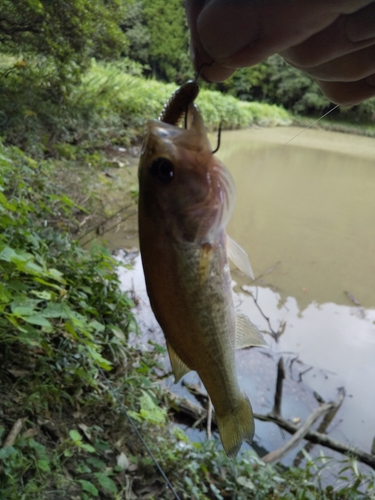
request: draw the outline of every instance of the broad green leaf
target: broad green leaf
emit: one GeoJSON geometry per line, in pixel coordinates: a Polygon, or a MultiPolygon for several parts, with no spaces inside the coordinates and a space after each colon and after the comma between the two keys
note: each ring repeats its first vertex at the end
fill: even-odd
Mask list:
{"type": "MultiPolygon", "coordinates": [[[[17,340],[22,343],[26,345],[28,345],[36,347],[41,347],[42,340],[40,336],[36,334],[25,329],[22,329],[17,337],[17,340]]],[[[18,330],[21,330],[20,326],[18,330]]]]}
{"type": "Polygon", "coordinates": [[[34,277],[33,280],[34,281],[41,284],[45,285],[60,291],[60,290],[64,290],[63,288],[55,284],[49,282],[43,279],[38,277],[34,277]]]}
{"type": "Polygon", "coordinates": [[[70,438],[75,442],[82,442],[82,438],[81,434],[77,431],[73,429],[74,430],[70,430],[69,433],[70,438]]]}
{"type": "Polygon", "coordinates": [[[88,348],[92,357],[99,366],[104,369],[108,371],[112,369],[112,363],[104,358],[103,359],[102,355],[93,348],[89,346],[88,347],[88,348]]]}
{"type": "Polygon", "coordinates": [[[51,292],[45,291],[40,291],[32,290],[30,293],[36,296],[41,299],[48,301],[51,300],[52,296],[51,292]]]}
{"type": "Polygon", "coordinates": [[[18,307],[11,308],[14,315],[19,317],[26,316],[34,315],[35,313],[35,308],[28,306],[23,306],[25,307],[20,306],[18,307]]]}
{"type": "Polygon", "coordinates": [[[89,444],[81,444],[80,447],[81,448],[91,453],[95,453],[96,451],[94,447],[89,444]]]}
{"type": "Polygon", "coordinates": [[[85,461],[97,469],[100,470],[105,469],[106,465],[106,463],[98,458],[94,457],[90,457],[85,461]]]}
{"type": "Polygon", "coordinates": [[[101,332],[105,330],[105,326],[97,321],[95,320],[92,321],[88,324],[97,331],[101,332]]]}
{"type": "Polygon", "coordinates": [[[124,332],[118,327],[114,325],[110,325],[111,330],[117,338],[118,338],[123,341],[126,341],[126,338],[124,332]]]}
{"type": "Polygon", "coordinates": [[[9,303],[12,299],[12,295],[11,293],[3,283],[0,283],[0,302],[3,303],[9,303]]]}
{"type": "Polygon", "coordinates": [[[47,275],[50,276],[57,281],[63,284],[66,284],[66,280],[63,277],[63,273],[62,273],[56,269],[52,268],[51,268],[49,269],[48,270],[47,275]]]}
{"type": "Polygon", "coordinates": [[[37,463],[37,467],[41,470],[45,471],[49,471],[51,470],[49,464],[50,463],[46,460],[38,460],[37,463]]]}
{"type": "Polygon", "coordinates": [[[29,316],[23,316],[22,319],[27,322],[31,324],[40,326],[45,327],[52,327],[51,323],[41,314],[35,314],[37,315],[29,316]]]}
{"type": "Polygon", "coordinates": [[[140,399],[141,409],[139,413],[141,417],[148,421],[152,423],[159,424],[163,424],[166,420],[167,413],[165,409],[161,408],[155,404],[151,396],[147,392],[143,391],[143,393],[140,399]]]}
{"type": "Polygon", "coordinates": [[[65,304],[59,303],[49,303],[45,309],[43,311],[43,315],[48,318],[63,318],[65,319],[69,318],[69,314],[74,312],[65,304]]]}
{"type": "Polygon", "coordinates": [[[81,484],[83,490],[89,493],[95,497],[98,497],[99,493],[95,485],[88,481],[80,479],[80,480],[77,481],[81,484]]]}
{"type": "Polygon", "coordinates": [[[0,451],[0,459],[5,460],[11,456],[17,454],[17,450],[12,446],[8,446],[5,448],[1,448],[0,451]]]}
{"type": "Polygon", "coordinates": [[[16,252],[10,247],[8,246],[4,246],[0,251],[0,260],[7,261],[5,262],[9,262],[13,261],[11,259],[16,256],[16,252]]]}
{"type": "Polygon", "coordinates": [[[0,203],[3,207],[7,209],[7,210],[14,211],[17,209],[16,205],[14,205],[8,201],[4,194],[0,192],[0,203]]]}
{"type": "Polygon", "coordinates": [[[98,481],[100,485],[110,491],[111,493],[116,494],[117,492],[117,487],[113,480],[109,477],[106,475],[102,473],[94,473],[94,474],[98,481]]]}

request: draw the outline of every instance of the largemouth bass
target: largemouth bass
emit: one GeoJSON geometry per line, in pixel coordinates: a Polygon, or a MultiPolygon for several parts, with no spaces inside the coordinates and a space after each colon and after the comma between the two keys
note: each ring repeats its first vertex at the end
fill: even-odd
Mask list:
{"type": "Polygon", "coordinates": [[[225,166],[213,155],[201,114],[193,101],[197,95],[192,82],[185,85],[167,104],[159,120],[148,121],[139,167],[139,233],[141,254],[147,289],[153,311],[165,335],[170,359],[176,382],[191,369],[197,371],[213,403],[222,444],[229,458],[236,456],[244,440],[251,443],[254,433],[254,421],[250,402],[239,386],[236,373],[235,349],[265,344],[262,335],[246,316],[236,316],[233,301],[228,256],[244,271],[251,275],[251,267],[245,252],[226,236],[225,228],[233,210],[235,195],[235,186],[231,175],[225,166]],[[185,113],[185,129],[175,126],[185,113]]]}

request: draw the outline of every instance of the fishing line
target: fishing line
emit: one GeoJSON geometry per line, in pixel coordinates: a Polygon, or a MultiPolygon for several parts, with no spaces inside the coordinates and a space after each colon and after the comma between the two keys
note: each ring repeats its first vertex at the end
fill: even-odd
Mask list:
{"type": "Polygon", "coordinates": [[[310,124],[310,125],[306,127],[285,143],[282,145],[284,146],[288,144],[297,137],[304,132],[309,129],[314,125],[318,123],[321,119],[325,117],[333,111],[337,109],[339,106],[338,104],[335,106],[320,117],[315,121],[310,124]]]}
{"type": "Polygon", "coordinates": [[[210,62],[212,63],[203,63],[198,70],[195,77],[194,82],[197,83],[198,79],[199,79],[203,69],[206,67],[210,67],[214,65],[214,61],[210,62]]]}
{"type": "Polygon", "coordinates": [[[164,480],[166,484],[173,494],[176,500],[181,500],[173,486],[169,480],[153,454],[151,450],[145,441],[128,413],[126,408],[123,402],[119,399],[114,390],[109,380],[101,367],[97,365],[99,371],[103,377],[108,388],[113,397],[117,403],[121,411],[125,416],[130,424],[134,432],[137,436],[146,450],[149,455],[154,463],[158,471],[164,480]]]}

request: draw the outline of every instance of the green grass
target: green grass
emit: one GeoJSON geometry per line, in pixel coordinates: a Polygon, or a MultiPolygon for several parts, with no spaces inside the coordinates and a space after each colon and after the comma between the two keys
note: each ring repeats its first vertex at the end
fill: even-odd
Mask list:
{"type": "MultiPolygon", "coordinates": [[[[157,118],[166,102],[177,87],[150,79],[144,79],[139,76],[139,68],[134,64],[111,64],[93,63],[91,68],[83,78],[82,83],[71,90],[64,96],[53,92],[53,81],[49,81],[48,67],[44,67],[38,60],[35,64],[12,70],[5,79],[0,80],[0,91],[4,97],[0,120],[0,134],[7,142],[18,146],[36,156],[57,155],[58,143],[66,143],[89,150],[115,144],[126,145],[140,138],[146,120],[157,118]]],[[[215,91],[203,89],[197,101],[201,109],[208,130],[216,129],[222,121],[223,127],[230,129],[249,127],[254,124],[269,125],[287,124],[291,122],[289,114],[282,108],[265,104],[243,102],[215,91]]]]}

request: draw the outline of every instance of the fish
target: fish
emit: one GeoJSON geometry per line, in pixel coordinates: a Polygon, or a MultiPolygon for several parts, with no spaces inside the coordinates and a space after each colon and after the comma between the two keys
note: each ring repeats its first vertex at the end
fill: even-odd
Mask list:
{"type": "Polygon", "coordinates": [[[140,250],[148,295],[153,312],[164,333],[175,382],[191,370],[197,372],[213,404],[222,445],[228,457],[235,458],[244,440],[251,444],[254,434],[254,418],[250,401],[239,385],[236,372],[235,349],[266,345],[262,335],[247,316],[236,314],[233,301],[228,256],[245,273],[253,277],[251,266],[245,251],[227,236],[225,228],[233,211],[235,196],[235,184],[229,171],[213,153],[201,113],[194,101],[197,94],[190,82],[169,100],[159,120],[148,120],[138,169],[139,185],[139,198],[138,215],[140,250]],[[185,127],[176,126],[185,115],[185,127]]]}

